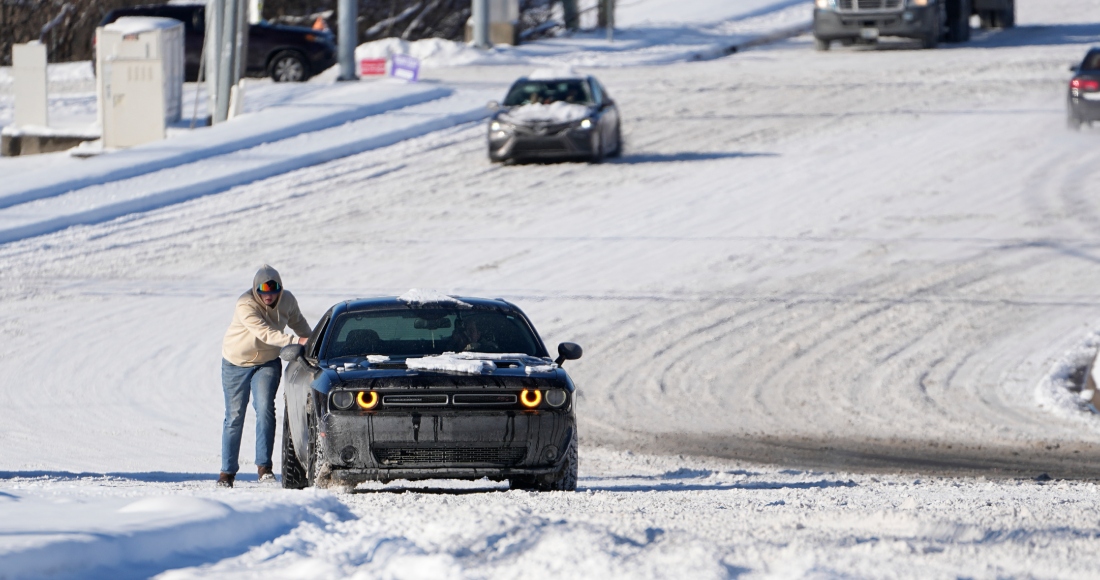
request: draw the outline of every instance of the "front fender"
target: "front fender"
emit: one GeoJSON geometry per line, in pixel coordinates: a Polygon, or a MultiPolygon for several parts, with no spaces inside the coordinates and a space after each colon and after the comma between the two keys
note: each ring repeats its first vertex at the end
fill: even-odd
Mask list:
{"type": "Polygon", "coordinates": [[[309,401],[313,391],[326,394],[331,390],[333,380],[339,380],[332,371],[314,369],[303,364],[300,359],[287,364],[285,398],[287,410],[288,424],[283,427],[289,430],[296,456],[303,465],[307,465],[309,437],[308,425],[309,401]]]}

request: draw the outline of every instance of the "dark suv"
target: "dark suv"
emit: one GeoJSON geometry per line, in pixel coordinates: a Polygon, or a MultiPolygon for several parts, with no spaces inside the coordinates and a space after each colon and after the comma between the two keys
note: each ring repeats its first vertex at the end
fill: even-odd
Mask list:
{"type": "MultiPolygon", "coordinates": [[[[307,28],[264,23],[250,25],[249,30],[246,72],[249,76],[271,76],[275,82],[301,82],[327,69],[336,62],[336,47],[332,32],[314,30],[307,28]]],[[[183,22],[185,30],[185,79],[189,82],[197,82],[205,32],[205,4],[182,4],[140,6],[111,10],[101,22],[100,26],[111,23],[121,17],[134,16],[171,18],[183,22]]]]}
{"type": "Polygon", "coordinates": [[[1084,124],[1100,121],[1100,48],[1093,48],[1088,53],[1079,66],[1070,68],[1074,73],[1068,88],[1068,112],[1067,123],[1070,129],[1078,129],[1084,124]]]}

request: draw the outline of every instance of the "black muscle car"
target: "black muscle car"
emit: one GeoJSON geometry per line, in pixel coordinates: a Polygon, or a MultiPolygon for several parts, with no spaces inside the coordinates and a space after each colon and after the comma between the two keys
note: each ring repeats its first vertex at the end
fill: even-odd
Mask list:
{"type": "Polygon", "coordinates": [[[347,488],[368,480],[479,479],[508,480],[513,489],[575,490],[578,464],[574,384],[560,365],[581,356],[581,347],[571,343],[559,344],[557,360],[551,359],[530,321],[515,305],[500,299],[461,298],[412,292],[404,296],[346,301],[333,306],[321,319],[305,345],[284,346],[280,356],[287,363],[284,380],[285,405],[282,476],[283,487],[331,486],[347,488]]]}

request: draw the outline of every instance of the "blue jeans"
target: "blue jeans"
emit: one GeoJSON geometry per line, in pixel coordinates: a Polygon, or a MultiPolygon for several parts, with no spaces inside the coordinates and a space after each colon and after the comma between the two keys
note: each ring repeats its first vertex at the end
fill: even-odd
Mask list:
{"type": "Polygon", "coordinates": [[[276,359],[255,367],[242,367],[222,359],[222,383],[225,400],[225,414],[222,439],[222,472],[234,474],[239,470],[238,459],[246,411],[251,393],[256,416],[256,465],[271,468],[276,426],[275,411],[275,398],[280,382],[282,370],[281,360],[276,359]]]}

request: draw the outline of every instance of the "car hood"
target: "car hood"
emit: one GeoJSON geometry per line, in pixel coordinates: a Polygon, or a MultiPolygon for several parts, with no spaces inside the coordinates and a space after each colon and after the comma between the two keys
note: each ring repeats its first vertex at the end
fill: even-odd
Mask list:
{"type": "Polygon", "coordinates": [[[590,106],[563,102],[559,101],[548,105],[532,104],[510,107],[501,112],[498,116],[498,120],[518,125],[526,125],[565,124],[575,122],[591,116],[595,113],[594,107],[590,106]]]}

